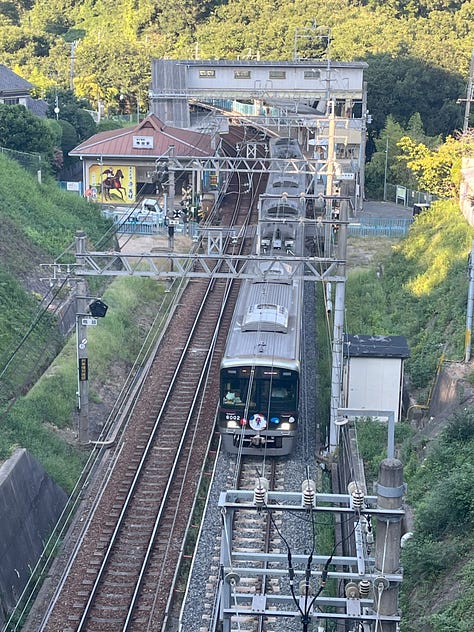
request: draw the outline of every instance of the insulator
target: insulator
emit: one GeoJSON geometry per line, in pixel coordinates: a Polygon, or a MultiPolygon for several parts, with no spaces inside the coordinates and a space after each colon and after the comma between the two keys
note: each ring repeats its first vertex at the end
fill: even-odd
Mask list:
{"type": "Polygon", "coordinates": [[[348,582],[345,588],[345,594],[348,599],[358,599],[360,595],[359,593],[359,589],[356,583],[354,582],[348,582]]]}
{"type": "Polygon", "coordinates": [[[316,486],[314,481],[310,479],[306,479],[302,484],[302,506],[308,509],[311,509],[314,505],[316,486]]]}
{"type": "Polygon", "coordinates": [[[355,511],[359,511],[363,509],[365,496],[364,493],[357,482],[354,481],[349,483],[348,487],[348,491],[351,497],[351,503],[352,507],[355,511]]]}
{"type": "Polygon", "coordinates": [[[360,491],[355,491],[351,494],[353,507],[354,509],[359,510],[363,509],[364,505],[364,494],[363,492],[359,490],[360,491]]]}
{"type": "Polygon", "coordinates": [[[371,584],[369,580],[361,580],[358,585],[359,589],[360,597],[363,598],[367,598],[370,593],[371,584]]]}
{"type": "Polygon", "coordinates": [[[254,490],[254,504],[258,506],[266,505],[267,501],[267,497],[269,484],[267,478],[257,478],[257,485],[254,490]]]}

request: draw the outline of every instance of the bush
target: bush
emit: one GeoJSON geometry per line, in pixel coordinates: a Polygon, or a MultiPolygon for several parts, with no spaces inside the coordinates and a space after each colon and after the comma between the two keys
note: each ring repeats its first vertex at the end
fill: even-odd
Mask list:
{"type": "Polygon", "coordinates": [[[473,439],[474,437],[474,410],[472,407],[466,408],[461,412],[456,412],[447,427],[444,429],[443,434],[444,439],[448,442],[453,441],[465,443],[473,439]]]}
{"type": "Polygon", "coordinates": [[[439,542],[427,536],[416,534],[413,538],[407,542],[402,551],[402,563],[405,571],[404,590],[406,592],[420,584],[421,581],[431,581],[437,578],[445,571],[456,563],[462,551],[462,544],[455,539],[449,540],[445,542],[439,542]]]}
{"type": "Polygon", "coordinates": [[[456,467],[442,480],[434,484],[431,490],[420,504],[418,508],[416,521],[417,527],[421,532],[437,537],[450,533],[460,534],[474,525],[474,498],[472,493],[474,486],[474,465],[470,463],[464,463],[456,467]]]}

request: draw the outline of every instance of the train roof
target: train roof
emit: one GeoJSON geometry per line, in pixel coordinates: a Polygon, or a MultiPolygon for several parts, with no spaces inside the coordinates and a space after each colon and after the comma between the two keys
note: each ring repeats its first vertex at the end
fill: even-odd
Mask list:
{"type": "Polygon", "coordinates": [[[240,291],[227,341],[226,350],[221,366],[228,367],[255,365],[271,365],[298,370],[299,366],[300,323],[302,283],[295,279],[292,283],[243,282],[240,291]]]}

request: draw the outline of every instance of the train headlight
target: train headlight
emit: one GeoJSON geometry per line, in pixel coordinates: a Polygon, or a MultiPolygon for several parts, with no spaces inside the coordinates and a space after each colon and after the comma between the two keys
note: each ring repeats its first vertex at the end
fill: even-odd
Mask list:
{"type": "Polygon", "coordinates": [[[227,427],[230,428],[239,428],[239,425],[237,421],[231,420],[229,421],[227,421],[227,427]]]}
{"type": "Polygon", "coordinates": [[[291,428],[291,424],[288,422],[282,422],[280,426],[280,430],[285,431],[289,431],[291,428]]]}
{"type": "Polygon", "coordinates": [[[290,416],[288,420],[290,424],[296,423],[295,422],[296,420],[294,416],[290,416]]]}

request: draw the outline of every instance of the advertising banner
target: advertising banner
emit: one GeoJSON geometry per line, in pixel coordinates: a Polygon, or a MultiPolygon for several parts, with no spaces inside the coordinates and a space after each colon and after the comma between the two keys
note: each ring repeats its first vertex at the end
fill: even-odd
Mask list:
{"type": "Polygon", "coordinates": [[[136,171],[134,166],[98,164],[94,164],[89,167],[89,186],[86,192],[87,197],[93,200],[104,203],[127,204],[134,204],[136,196],[136,171]]]}

